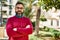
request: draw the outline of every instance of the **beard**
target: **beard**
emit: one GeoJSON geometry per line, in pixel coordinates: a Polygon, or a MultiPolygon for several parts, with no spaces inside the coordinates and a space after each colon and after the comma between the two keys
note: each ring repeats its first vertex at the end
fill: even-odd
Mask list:
{"type": "Polygon", "coordinates": [[[17,14],[22,14],[24,12],[17,11],[19,12],[14,12],[17,14]]]}
{"type": "Polygon", "coordinates": [[[15,12],[17,16],[23,16],[23,12],[15,12]]]}

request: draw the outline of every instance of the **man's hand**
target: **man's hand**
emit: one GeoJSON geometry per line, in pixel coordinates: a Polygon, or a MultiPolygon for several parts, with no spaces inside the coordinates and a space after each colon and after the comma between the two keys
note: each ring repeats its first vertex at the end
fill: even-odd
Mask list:
{"type": "Polygon", "coordinates": [[[30,25],[27,25],[26,28],[30,28],[30,25]]]}
{"type": "MultiPolygon", "coordinates": [[[[13,31],[17,31],[17,28],[13,28],[13,31]]],[[[26,28],[30,28],[30,25],[27,25],[26,28]]]]}
{"type": "Polygon", "coordinates": [[[17,31],[17,28],[13,28],[13,31],[17,31]]]}

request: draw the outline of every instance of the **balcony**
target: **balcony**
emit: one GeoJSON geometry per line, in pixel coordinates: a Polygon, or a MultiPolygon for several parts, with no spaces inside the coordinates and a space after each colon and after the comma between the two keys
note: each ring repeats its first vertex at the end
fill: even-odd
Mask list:
{"type": "Polygon", "coordinates": [[[5,11],[9,10],[9,7],[8,6],[6,7],[2,7],[2,10],[7,10],[5,11]]]}

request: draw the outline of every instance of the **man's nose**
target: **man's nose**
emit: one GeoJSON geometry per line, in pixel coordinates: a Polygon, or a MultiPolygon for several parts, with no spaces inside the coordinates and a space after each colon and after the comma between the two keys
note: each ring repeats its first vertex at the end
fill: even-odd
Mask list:
{"type": "Polygon", "coordinates": [[[20,10],[22,9],[17,9],[20,10]]]}

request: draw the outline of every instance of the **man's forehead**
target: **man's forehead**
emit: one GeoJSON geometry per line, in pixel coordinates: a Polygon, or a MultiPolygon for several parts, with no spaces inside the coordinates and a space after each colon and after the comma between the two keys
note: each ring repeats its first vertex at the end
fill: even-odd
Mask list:
{"type": "Polygon", "coordinates": [[[21,4],[17,4],[16,7],[25,7],[21,4]]]}

